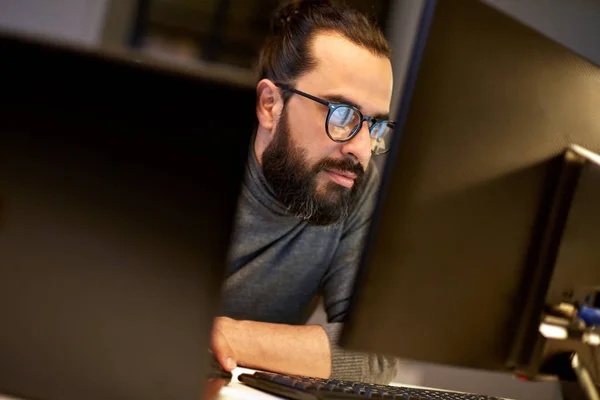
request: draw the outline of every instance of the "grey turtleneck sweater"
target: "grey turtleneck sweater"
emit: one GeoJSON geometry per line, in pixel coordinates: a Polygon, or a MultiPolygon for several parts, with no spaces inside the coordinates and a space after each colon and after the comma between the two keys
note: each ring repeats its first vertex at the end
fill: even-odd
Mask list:
{"type": "Polygon", "coordinates": [[[366,173],[365,190],[354,212],[341,224],[329,226],[313,226],[287,213],[285,208],[276,198],[265,179],[251,145],[245,180],[240,195],[234,235],[230,251],[229,265],[222,295],[223,314],[236,319],[288,324],[304,324],[307,310],[316,294],[323,297],[328,322],[323,327],[330,341],[332,357],[332,378],[378,383],[388,383],[396,376],[397,362],[392,359],[342,350],[336,345],[349,304],[359,260],[374,204],[379,182],[375,165],[371,163],[366,173]]]}

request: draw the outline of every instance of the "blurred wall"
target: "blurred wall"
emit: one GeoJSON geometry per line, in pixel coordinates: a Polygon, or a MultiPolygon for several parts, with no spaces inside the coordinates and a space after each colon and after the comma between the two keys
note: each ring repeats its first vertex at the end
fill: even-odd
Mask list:
{"type": "Polygon", "coordinates": [[[104,25],[104,18],[107,6],[109,0],[0,0],[0,28],[14,30],[28,34],[41,35],[55,39],[80,42],[86,44],[98,44],[104,25]]]}
{"type": "Polygon", "coordinates": [[[600,66],[600,1],[593,0],[483,0],[494,6],[572,50],[596,64],[600,66]]]}

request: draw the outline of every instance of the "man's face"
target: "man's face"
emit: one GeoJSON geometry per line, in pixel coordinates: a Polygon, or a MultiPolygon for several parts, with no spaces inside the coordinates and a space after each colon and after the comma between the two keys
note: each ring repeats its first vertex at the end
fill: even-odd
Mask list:
{"type": "MultiPolygon", "coordinates": [[[[351,212],[364,188],[364,174],[370,161],[371,151],[368,126],[365,122],[360,132],[349,142],[340,143],[332,141],[326,133],[325,126],[328,109],[323,105],[298,95],[291,95],[279,119],[273,139],[262,155],[262,163],[265,176],[282,202],[296,215],[316,225],[327,225],[341,221],[351,212]]],[[[388,115],[392,91],[392,73],[390,61],[371,52],[339,36],[321,34],[316,36],[312,44],[312,53],[317,62],[316,67],[298,79],[294,88],[332,102],[354,105],[366,116],[380,117],[388,115]]]]}

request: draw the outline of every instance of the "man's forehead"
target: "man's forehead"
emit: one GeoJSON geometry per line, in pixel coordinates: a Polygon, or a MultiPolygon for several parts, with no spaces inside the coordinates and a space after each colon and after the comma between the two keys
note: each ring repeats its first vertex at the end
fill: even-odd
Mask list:
{"type": "Polygon", "coordinates": [[[325,33],[316,35],[311,44],[312,54],[316,61],[316,67],[299,80],[307,85],[306,89],[316,90],[322,95],[339,96],[350,99],[362,108],[364,113],[384,113],[388,110],[392,94],[392,73],[390,61],[384,57],[376,55],[364,48],[338,35],[325,33]]]}

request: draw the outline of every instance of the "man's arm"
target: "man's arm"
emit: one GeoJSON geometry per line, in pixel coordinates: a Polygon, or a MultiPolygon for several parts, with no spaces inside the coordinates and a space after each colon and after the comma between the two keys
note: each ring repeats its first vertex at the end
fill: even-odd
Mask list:
{"type": "Polygon", "coordinates": [[[331,353],[328,336],[322,326],[297,326],[250,321],[238,321],[228,318],[220,317],[215,319],[212,338],[213,342],[213,352],[219,362],[226,370],[230,371],[238,365],[249,368],[266,370],[288,374],[328,378],[331,373],[331,353]]]}

